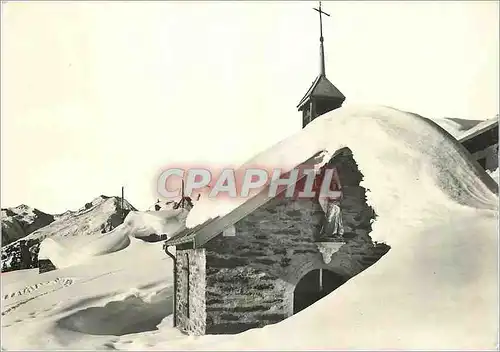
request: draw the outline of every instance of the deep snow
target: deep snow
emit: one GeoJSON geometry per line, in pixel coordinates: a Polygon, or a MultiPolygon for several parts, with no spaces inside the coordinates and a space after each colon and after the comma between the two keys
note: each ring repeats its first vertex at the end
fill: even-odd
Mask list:
{"type": "MultiPolygon", "coordinates": [[[[322,149],[329,156],[342,147],[350,147],[364,177],[363,185],[369,189],[368,200],[378,215],[371,234],[375,241],[385,241],[392,249],[375,264],[320,301],[283,322],[236,335],[193,337],[183,335],[171,326],[171,259],[162,251],[161,243],[147,243],[132,237],[133,228],[127,232],[128,246],[61,269],[39,275],[33,270],[2,274],[2,348],[7,349],[88,349],[169,350],[192,349],[218,350],[363,349],[493,349],[498,343],[498,206],[497,185],[486,172],[470,161],[459,144],[435,124],[414,115],[383,107],[344,107],[320,117],[300,132],[257,156],[249,162],[293,167],[322,149]]],[[[201,199],[187,217],[191,224],[229,211],[241,201],[228,202],[201,199]]]]}
{"type": "Polygon", "coordinates": [[[57,268],[63,268],[76,265],[90,260],[94,257],[116,252],[128,247],[131,242],[131,238],[146,238],[152,235],[162,235],[171,236],[184,226],[184,222],[188,212],[184,209],[180,208],[178,209],[139,212],[141,211],[132,211],[128,214],[123,223],[118,226],[109,232],[96,236],[79,238],[78,241],[65,240],[54,238],[47,238],[40,244],[39,259],[50,259],[57,268]]]}

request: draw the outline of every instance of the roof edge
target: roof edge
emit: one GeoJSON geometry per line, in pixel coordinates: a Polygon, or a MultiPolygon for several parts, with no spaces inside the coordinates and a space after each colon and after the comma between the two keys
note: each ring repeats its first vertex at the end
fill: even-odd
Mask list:
{"type": "Polygon", "coordinates": [[[458,141],[461,143],[465,142],[487,131],[496,127],[498,127],[498,120],[496,119],[492,119],[490,123],[485,124],[484,126],[469,134],[468,135],[466,130],[462,135],[463,136],[458,136],[458,141]]]}

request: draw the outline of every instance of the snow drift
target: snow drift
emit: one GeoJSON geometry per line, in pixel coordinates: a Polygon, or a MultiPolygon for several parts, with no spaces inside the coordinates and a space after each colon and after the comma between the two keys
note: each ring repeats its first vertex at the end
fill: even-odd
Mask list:
{"type": "Polygon", "coordinates": [[[139,239],[150,238],[154,236],[164,235],[166,239],[183,227],[187,212],[185,209],[180,208],[175,210],[149,211],[142,212],[138,211],[130,211],[123,223],[107,233],[102,234],[96,237],[88,238],[81,238],[77,241],[71,241],[52,238],[47,238],[41,242],[38,255],[38,259],[48,259],[58,268],[63,268],[83,263],[93,257],[111,253],[124,249],[130,244],[130,237],[134,237],[139,239]]]}
{"type": "Polygon", "coordinates": [[[130,228],[131,235],[137,238],[145,238],[153,234],[161,235],[164,234],[169,237],[176,232],[183,226],[188,213],[188,210],[181,208],[176,209],[162,210],[157,211],[131,212],[124,221],[124,225],[130,228]]]}
{"type": "MultiPolygon", "coordinates": [[[[38,349],[223,350],[397,349],[492,349],[497,345],[498,323],[498,200],[496,183],[469,155],[452,136],[435,124],[416,115],[385,107],[344,107],[319,117],[303,130],[250,160],[248,164],[293,167],[321,150],[325,153],[324,163],[342,147],[350,148],[364,178],[363,184],[368,190],[368,199],[378,215],[371,234],[374,240],[384,240],[392,249],[375,264],[315,304],[280,323],[234,335],[207,336],[196,338],[183,335],[172,327],[171,315],[166,311],[159,315],[166,317],[157,326],[158,316],[153,317],[155,329],[142,324],[151,310],[150,296],[171,290],[171,262],[158,245],[130,238],[131,243],[121,251],[95,257],[91,261],[34,277],[29,273],[15,272],[4,275],[2,282],[9,301],[3,308],[3,347],[9,349],[38,349]],[[47,289],[40,282],[69,282],[59,278],[71,278],[72,285],[47,289]],[[106,320],[116,320],[118,328],[110,328],[106,320]],[[22,294],[37,286],[40,293],[22,294]]],[[[191,226],[215,216],[225,214],[245,200],[228,201],[200,199],[186,219],[191,226]]],[[[163,304],[172,304],[167,295],[160,295],[163,304]]]]}

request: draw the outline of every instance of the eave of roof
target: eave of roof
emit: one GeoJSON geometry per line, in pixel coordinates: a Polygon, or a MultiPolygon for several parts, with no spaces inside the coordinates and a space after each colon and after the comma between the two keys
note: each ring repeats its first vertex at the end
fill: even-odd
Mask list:
{"type": "Polygon", "coordinates": [[[310,96],[316,84],[318,83],[320,76],[317,76],[315,80],[312,83],[310,87],[307,91],[306,93],[300,101],[298,105],[297,104],[297,108],[299,108],[307,101],[310,96]]]}

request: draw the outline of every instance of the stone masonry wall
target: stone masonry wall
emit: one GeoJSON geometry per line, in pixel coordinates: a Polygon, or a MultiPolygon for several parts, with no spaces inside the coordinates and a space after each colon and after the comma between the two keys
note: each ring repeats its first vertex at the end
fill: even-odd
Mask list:
{"type": "Polygon", "coordinates": [[[284,300],[287,291],[293,290],[293,283],[286,282],[290,266],[312,262],[314,267],[321,266],[321,258],[313,242],[313,224],[320,225],[323,213],[319,205],[309,200],[293,201],[275,199],[269,204],[258,209],[235,224],[236,236],[232,237],[218,236],[206,245],[207,277],[207,333],[237,333],[253,327],[260,327],[280,321],[292,314],[293,308],[290,303],[284,300]]]}
{"type": "Polygon", "coordinates": [[[176,271],[177,277],[176,298],[177,296],[176,309],[177,315],[176,320],[176,324],[179,329],[192,335],[201,335],[205,334],[206,322],[205,291],[205,272],[206,268],[205,259],[205,250],[201,249],[191,250],[178,250],[176,253],[176,271]]]}
{"type": "Polygon", "coordinates": [[[273,199],[235,224],[236,236],[232,237],[217,236],[206,245],[206,334],[236,333],[255,327],[259,327],[278,322],[293,314],[293,291],[300,279],[311,270],[322,268],[330,270],[348,279],[371,265],[387,252],[388,247],[383,245],[375,246],[368,235],[371,230],[371,219],[375,218],[372,209],[366,205],[364,189],[359,184],[361,177],[351,156],[341,156],[334,159],[339,172],[344,194],[341,206],[345,231],[344,235],[346,242],[332,257],[329,263],[325,264],[315,242],[315,237],[324,220],[324,213],[317,201],[306,199],[273,199]]]}

